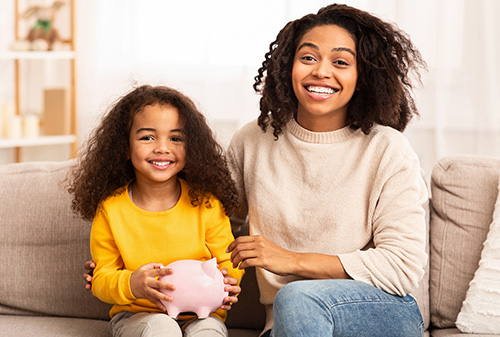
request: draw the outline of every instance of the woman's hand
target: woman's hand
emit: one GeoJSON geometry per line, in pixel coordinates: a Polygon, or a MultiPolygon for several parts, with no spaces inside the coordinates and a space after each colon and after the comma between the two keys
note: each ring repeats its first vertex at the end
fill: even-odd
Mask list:
{"type": "Polygon", "coordinates": [[[281,276],[294,275],[298,277],[309,279],[348,279],[352,278],[346,273],[338,256],[314,253],[300,253],[292,252],[280,247],[268,239],[262,236],[240,236],[228,246],[227,252],[231,252],[231,260],[234,268],[239,265],[238,269],[243,269],[249,267],[259,267],[273,273],[281,276]]]}
{"type": "Polygon", "coordinates": [[[222,268],[221,271],[224,276],[224,283],[228,286],[225,286],[224,290],[228,292],[228,296],[225,297],[222,305],[220,308],[227,311],[231,309],[232,305],[233,304],[238,302],[238,300],[237,295],[241,292],[241,288],[238,285],[238,279],[234,278],[228,276],[228,272],[226,268],[222,268]]]}
{"type": "Polygon", "coordinates": [[[243,269],[249,267],[261,267],[273,273],[283,276],[293,274],[296,267],[296,261],[297,253],[289,251],[280,247],[270,240],[262,236],[241,236],[234,240],[228,247],[227,252],[231,252],[231,260],[234,268],[243,269]]]}
{"type": "Polygon", "coordinates": [[[86,282],[87,282],[85,286],[86,289],[90,290],[92,285],[91,283],[92,281],[93,271],[95,267],[95,262],[94,264],[93,260],[85,261],[84,268],[89,271],[88,272],[83,274],[83,277],[86,282]]]}
{"type": "Polygon", "coordinates": [[[160,263],[150,263],[142,266],[132,273],[130,280],[131,291],[136,298],[142,298],[147,299],[159,307],[163,312],[167,310],[160,300],[171,302],[173,300],[172,297],[162,293],[159,289],[175,290],[174,286],[168,283],[159,281],[156,277],[173,274],[173,270],[170,268],[164,268],[160,263]]]}

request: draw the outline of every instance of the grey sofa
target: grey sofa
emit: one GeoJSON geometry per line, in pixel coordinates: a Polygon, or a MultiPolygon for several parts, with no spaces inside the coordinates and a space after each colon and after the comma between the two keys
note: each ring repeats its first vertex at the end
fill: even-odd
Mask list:
{"type": "MultiPolygon", "coordinates": [[[[83,262],[89,258],[89,236],[91,223],[75,217],[70,209],[70,197],[62,185],[71,162],[38,162],[0,165],[0,336],[110,336],[108,328],[108,313],[110,306],[99,301],[88,291],[84,289],[83,272],[83,262]]],[[[482,247],[492,216],[497,193],[497,185],[500,166],[500,159],[485,157],[460,156],[443,158],[433,169],[431,181],[432,197],[429,204],[430,257],[426,274],[415,294],[423,314],[427,336],[457,336],[462,335],[454,325],[470,281],[477,267],[482,247]]],[[[264,311],[258,300],[259,295],[254,270],[249,269],[242,280],[242,293],[238,302],[228,314],[227,324],[231,336],[258,336],[264,323],[264,311]]]]}

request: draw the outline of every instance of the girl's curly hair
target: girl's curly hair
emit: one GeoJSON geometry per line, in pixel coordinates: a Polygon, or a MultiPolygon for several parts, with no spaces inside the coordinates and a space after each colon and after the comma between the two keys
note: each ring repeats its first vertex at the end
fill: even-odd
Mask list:
{"type": "Polygon", "coordinates": [[[413,72],[420,83],[420,68],[426,69],[426,64],[420,53],[412,43],[407,35],[392,24],[386,22],[366,12],[345,5],[333,4],[320,9],[317,14],[310,14],[289,23],[280,31],[275,41],[271,43],[261,67],[258,71],[253,87],[256,92],[261,94],[259,124],[264,132],[270,124],[276,139],[282,133],[286,123],[296,115],[298,101],[293,91],[291,75],[296,48],[304,34],[315,27],[325,25],[337,25],[350,33],[355,43],[357,52],[356,56],[358,75],[357,89],[348,105],[348,115],[353,121],[352,128],[361,128],[365,135],[369,133],[374,123],[392,127],[402,132],[414,115],[419,115],[411,93],[413,86],[410,76],[413,72]]]}
{"type": "Polygon", "coordinates": [[[90,220],[94,217],[99,204],[114,193],[117,189],[124,186],[135,177],[134,170],[129,155],[129,135],[135,115],[139,113],[147,106],[158,104],[163,105],[170,105],[178,109],[186,137],[186,166],[177,175],[186,180],[190,187],[189,194],[193,205],[200,205],[204,203],[207,208],[211,206],[208,199],[210,194],[218,198],[221,202],[227,215],[231,215],[238,204],[237,194],[234,182],[231,177],[222,148],[216,141],[212,131],[208,125],[204,116],[197,108],[191,99],[174,89],[162,86],[153,87],[145,84],[133,90],[117,101],[103,117],[101,122],[84,145],[83,151],[79,156],[78,162],[72,170],[68,190],[73,194],[72,209],[83,218],[90,220]]]}

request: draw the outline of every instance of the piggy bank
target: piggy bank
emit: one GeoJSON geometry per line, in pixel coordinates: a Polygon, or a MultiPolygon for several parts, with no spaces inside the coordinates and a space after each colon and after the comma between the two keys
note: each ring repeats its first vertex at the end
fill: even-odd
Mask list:
{"type": "Polygon", "coordinates": [[[173,291],[164,289],[160,289],[161,292],[174,298],[172,302],[162,301],[166,308],[169,316],[177,319],[181,312],[195,312],[199,318],[204,318],[208,317],[210,313],[216,310],[223,304],[223,298],[229,294],[224,289],[225,285],[223,281],[224,277],[219,270],[216,262],[216,258],[204,262],[193,260],[181,260],[170,263],[167,268],[173,268],[173,274],[162,276],[158,280],[174,285],[176,290],[173,291]]]}

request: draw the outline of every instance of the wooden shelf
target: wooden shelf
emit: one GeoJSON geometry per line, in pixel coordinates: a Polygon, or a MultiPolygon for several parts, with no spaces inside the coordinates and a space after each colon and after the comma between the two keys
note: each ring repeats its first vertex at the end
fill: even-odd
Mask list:
{"type": "Polygon", "coordinates": [[[65,59],[70,60],[75,58],[75,51],[8,51],[6,52],[0,52],[0,59],[7,60],[47,60],[54,59],[63,60],[65,59]]]}
{"type": "Polygon", "coordinates": [[[73,144],[78,138],[74,135],[62,135],[58,136],[43,136],[32,138],[11,138],[13,139],[6,138],[0,138],[0,148],[30,147],[37,146],[57,145],[64,144],[73,144]]]}
{"type": "MultiPolygon", "coordinates": [[[[22,156],[23,148],[29,154],[39,150],[28,150],[29,147],[68,145],[72,148],[69,152],[70,159],[75,155],[78,143],[77,126],[76,91],[75,87],[76,81],[76,58],[74,37],[75,33],[75,0],[67,0],[63,10],[68,16],[69,31],[64,34],[66,38],[62,43],[64,49],[51,51],[18,51],[6,49],[0,51],[0,59],[2,67],[0,72],[6,73],[3,68],[9,63],[13,63],[13,80],[4,80],[0,81],[3,86],[14,92],[7,98],[8,102],[12,101],[15,115],[22,116],[29,113],[39,114],[50,123],[45,110],[54,111],[57,120],[64,122],[64,130],[56,130],[50,131],[46,126],[45,131],[51,134],[62,134],[53,136],[44,136],[29,138],[0,138],[0,149],[13,149],[15,154],[15,161],[30,160],[31,156],[22,156]],[[63,90],[64,94],[49,100],[45,96],[49,90],[63,90]],[[35,95],[41,95],[42,100],[29,101],[35,95]],[[53,107],[47,107],[45,102],[55,102],[53,107]],[[31,65],[31,61],[37,64],[36,68],[31,65]],[[41,71],[33,71],[34,68],[41,71]]],[[[14,2],[13,22],[14,26],[14,40],[21,40],[19,19],[29,2],[18,0],[9,0],[14,2]]],[[[26,36],[26,32],[22,32],[22,36],[26,36]]],[[[42,153],[46,149],[40,149],[42,153]]]]}

